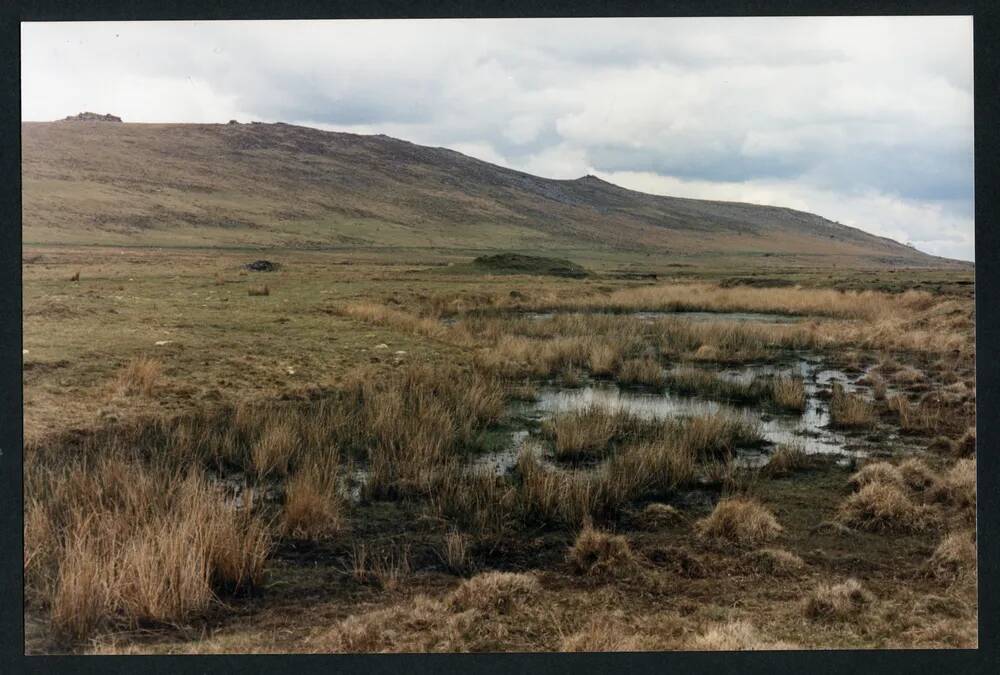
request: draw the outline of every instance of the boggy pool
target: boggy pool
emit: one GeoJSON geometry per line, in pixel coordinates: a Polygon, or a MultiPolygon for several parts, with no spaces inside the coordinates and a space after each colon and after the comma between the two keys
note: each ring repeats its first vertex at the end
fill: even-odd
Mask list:
{"type": "Polygon", "coordinates": [[[646,419],[664,419],[690,417],[729,409],[759,422],[763,437],[771,447],[737,448],[737,459],[741,464],[760,465],[766,461],[772,448],[782,444],[796,444],[809,453],[821,453],[839,456],[845,461],[852,457],[864,457],[911,449],[912,441],[899,435],[897,429],[881,424],[873,431],[848,431],[830,428],[829,402],[823,392],[829,392],[836,381],[847,391],[869,396],[870,387],[860,382],[867,372],[851,373],[825,366],[821,356],[804,355],[784,364],[765,363],[709,369],[725,379],[748,381],[754,378],[790,375],[803,378],[806,394],[806,407],[802,413],[780,412],[761,404],[736,404],[695,396],[684,396],[671,391],[669,386],[656,390],[627,388],[605,381],[593,381],[582,387],[570,388],[550,384],[540,388],[536,400],[511,405],[510,416],[515,426],[505,447],[476,456],[471,463],[472,468],[491,468],[500,474],[512,469],[523,446],[538,422],[561,413],[596,406],[624,410],[646,419]]]}

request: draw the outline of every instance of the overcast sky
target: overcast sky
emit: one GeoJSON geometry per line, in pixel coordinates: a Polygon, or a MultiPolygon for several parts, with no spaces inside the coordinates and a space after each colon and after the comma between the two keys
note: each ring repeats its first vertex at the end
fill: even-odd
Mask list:
{"type": "Polygon", "coordinates": [[[539,20],[79,23],[24,24],[22,28],[22,120],[53,120],[85,110],[120,115],[128,122],[278,121],[360,133],[382,133],[423,144],[449,147],[487,161],[552,178],[575,178],[591,173],[619,185],[652,193],[780,205],[806,210],[949,257],[973,259],[973,107],[972,20],[968,17],[868,18],[598,19],[539,20]]]}

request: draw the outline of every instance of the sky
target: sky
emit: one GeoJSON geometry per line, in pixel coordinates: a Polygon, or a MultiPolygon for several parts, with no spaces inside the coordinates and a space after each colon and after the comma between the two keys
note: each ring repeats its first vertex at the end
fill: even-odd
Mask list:
{"type": "Polygon", "coordinates": [[[421,144],[448,147],[483,160],[549,178],[575,178],[591,174],[621,186],[655,194],[778,205],[804,210],[912,245],[930,254],[972,260],[974,252],[972,17],[791,17],[787,18],[718,18],[66,23],[22,23],[22,120],[45,122],[83,111],[118,114],[127,122],[284,122],[353,133],[382,133],[421,144]]]}

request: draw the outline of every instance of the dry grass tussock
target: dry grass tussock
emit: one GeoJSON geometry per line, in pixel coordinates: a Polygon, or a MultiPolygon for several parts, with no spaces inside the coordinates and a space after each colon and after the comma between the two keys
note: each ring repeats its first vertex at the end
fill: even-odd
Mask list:
{"type": "Polygon", "coordinates": [[[288,480],[280,522],[280,529],[284,535],[295,538],[316,539],[338,533],[345,524],[346,503],[338,491],[339,463],[337,456],[314,458],[306,464],[288,480]]]}
{"type": "Polygon", "coordinates": [[[874,406],[856,394],[847,393],[839,383],[834,383],[829,406],[830,412],[831,425],[836,427],[853,428],[869,427],[875,422],[874,406]]]}
{"type": "Polygon", "coordinates": [[[757,573],[775,576],[787,576],[795,574],[803,570],[806,566],[801,557],[784,549],[776,548],[764,548],[748,553],[747,561],[752,569],[757,573]]]}
{"type": "Polygon", "coordinates": [[[910,403],[905,395],[899,394],[887,399],[888,408],[897,413],[899,425],[904,431],[921,433],[936,432],[940,429],[946,411],[935,397],[925,399],[916,405],[910,403]]]}
{"type": "Polygon", "coordinates": [[[440,600],[421,595],[388,607],[351,616],[341,621],[331,629],[320,632],[310,642],[315,651],[356,653],[367,652],[462,652],[479,650],[485,645],[495,645],[501,637],[504,625],[496,620],[498,616],[522,609],[542,591],[534,575],[488,572],[465,581],[451,594],[440,600]]]}
{"type": "Polygon", "coordinates": [[[744,620],[737,620],[711,627],[703,633],[692,638],[687,644],[687,648],[696,651],[774,651],[799,649],[798,645],[782,641],[774,641],[763,638],[752,624],[744,620]]]}
{"type": "Polygon", "coordinates": [[[606,615],[592,618],[580,629],[562,638],[559,644],[559,652],[630,652],[657,651],[665,648],[663,641],[657,637],[642,632],[626,623],[624,614],[619,612],[612,618],[606,615]]]}
{"type": "Polygon", "coordinates": [[[963,577],[975,577],[977,565],[977,550],[974,530],[951,532],[944,537],[927,562],[927,571],[931,576],[944,581],[953,581],[963,577]]]}
{"type": "Polygon", "coordinates": [[[813,458],[799,445],[782,444],[772,453],[764,469],[767,474],[773,476],[786,476],[797,471],[810,468],[814,463],[813,458]]]}
{"type": "Polygon", "coordinates": [[[479,613],[473,610],[457,613],[450,612],[445,603],[420,594],[414,598],[389,607],[350,616],[312,639],[311,646],[314,651],[338,653],[411,652],[458,652],[469,651],[479,613]]]}
{"type": "Polygon", "coordinates": [[[927,496],[930,501],[969,511],[974,519],[976,502],[976,459],[959,459],[928,491],[927,496]]]}
{"type": "Polygon", "coordinates": [[[655,358],[642,358],[640,359],[630,359],[622,362],[617,371],[616,378],[621,384],[654,387],[662,386],[666,381],[666,376],[661,365],[655,358]]]}
{"type": "Polygon", "coordinates": [[[937,481],[937,475],[924,461],[918,458],[910,458],[898,464],[898,470],[903,482],[909,490],[916,492],[923,492],[935,485],[937,481]]]}
{"type": "Polygon", "coordinates": [[[448,607],[460,611],[473,609],[491,613],[507,613],[516,605],[527,602],[536,597],[541,590],[541,586],[536,576],[531,574],[500,572],[491,571],[482,573],[463,581],[447,599],[448,607]]]}
{"type": "Polygon", "coordinates": [[[905,532],[923,530],[935,524],[936,518],[932,509],[925,505],[914,503],[901,486],[892,483],[880,482],[872,482],[865,485],[856,493],[849,496],[839,507],[838,520],[848,526],[865,531],[884,532],[896,531],[905,532]]]}
{"type": "Polygon", "coordinates": [[[567,558],[576,573],[599,576],[618,576],[627,575],[634,571],[639,563],[638,559],[624,536],[612,534],[595,528],[587,522],[568,551],[567,558]]]}
{"type": "Polygon", "coordinates": [[[36,469],[26,515],[25,541],[25,574],[30,600],[49,609],[54,632],[67,639],[83,639],[104,628],[118,627],[135,628],[148,623],[181,623],[208,609],[219,592],[251,588],[261,582],[270,545],[268,530],[260,520],[227,504],[197,470],[186,473],[145,465],[127,458],[106,456],[91,463],[71,463],[59,469],[36,469]]]}
{"type": "Polygon", "coordinates": [[[353,578],[359,583],[374,585],[388,591],[395,591],[400,589],[406,580],[410,577],[412,570],[410,559],[410,552],[408,546],[388,546],[377,548],[362,543],[353,546],[351,560],[351,570],[353,578]]]}
{"type": "Polygon", "coordinates": [[[804,411],[806,406],[806,394],[803,379],[783,376],[774,379],[770,384],[771,396],[772,400],[778,407],[799,412],[804,411]]]}
{"type": "Polygon", "coordinates": [[[860,582],[852,577],[839,584],[820,584],[805,600],[803,604],[803,612],[807,618],[814,620],[833,621],[843,621],[856,618],[867,609],[872,606],[875,601],[874,595],[864,588],[860,582]]]}
{"type": "Polygon", "coordinates": [[[720,500],[710,515],[695,523],[695,530],[701,538],[745,546],[756,546],[773,540],[779,536],[783,529],[769,510],[757,501],[743,498],[729,498],[720,500]]]}
{"type": "Polygon", "coordinates": [[[889,462],[879,461],[866,464],[849,478],[849,483],[856,491],[872,483],[885,484],[900,487],[904,486],[904,478],[899,468],[889,462]]]}
{"type": "Polygon", "coordinates": [[[591,405],[589,407],[560,414],[546,421],[543,426],[543,433],[553,441],[553,451],[558,459],[573,459],[587,457],[599,457],[608,454],[612,440],[623,431],[627,422],[628,412],[611,410],[603,406],[591,405]]]}
{"type": "Polygon", "coordinates": [[[253,286],[248,289],[248,296],[270,296],[270,291],[268,286],[265,284],[260,286],[253,286]]]}
{"type": "Polygon", "coordinates": [[[158,360],[144,355],[140,355],[129,360],[119,371],[115,380],[116,389],[122,395],[133,395],[150,396],[153,392],[163,373],[162,363],[158,360]]]}

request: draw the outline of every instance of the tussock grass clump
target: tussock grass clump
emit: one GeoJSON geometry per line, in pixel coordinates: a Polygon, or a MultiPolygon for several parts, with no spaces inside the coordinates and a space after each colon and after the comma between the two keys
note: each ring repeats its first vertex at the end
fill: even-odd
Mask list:
{"type": "Polygon", "coordinates": [[[856,491],[870,484],[882,484],[901,487],[905,484],[902,472],[895,465],[882,461],[866,464],[849,478],[849,483],[856,491]]]}
{"type": "Polygon", "coordinates": [[[605,342],[601,342],[592,346],[589,351],[588,358],[588,366],[591,373],[596,376],[609,376],[614,374],[617,370],[622,359],[621,348],[617,345],[605,342]]]}
{"type": "Polygon", "coordinates": [[[543,423],[543,433],[553,441],[553,450],[558,459],[574,459],[605,456],[609,452],[612,439],[622,430],[623,417],[629,415],[623,411],[614,411],[598,405],[592,405],[586,408],[557,415],[543,423]]]}
{"type": "Polygon", "coordinates": [[[652,502],[645,506],[639,516],[640,521],[648,527],[656,527],[675,524],[685,520],[684,515],[676,508],[667,504],[656,502],[652,502]]]}
{"type": "Polygon", "coordinates": [[[469,566],[468,553],[468,537],[460,532],[454,530],[447,533],[444,539],[439,556],[449,570],[456,574],[460,574],[466,571],[469,566]]]}
{"type": "Polygon", "coordinates": [[[295,427],[289,420],[278,418],[271,421],[264,429],[252,449],[251,456],[252,465],[258,476],[265,476],[274,474],[282,476],[288,473],[289,466],[299,447],[300,441],[295,427]]]}
{"type": "Polygon", "coordinates": [[[740,446],[753,446],[762,443],[763,437],[759,423],[745,415],[724,410],[715,413],[688,418],[673,436],[673,442],[680,448],[684,448],[700,458],[710,458],[722,455],[729,455],[740,446]]]}
{"type": "Polygon", "coordinates": [[[448,605],[453,609],[461,611],[473,609],[489,613],[507,613],[515,606],[529,601],[541,591],[541,586],[536,576],[524,573],[513,573],[492,571],[479,574],[462,582],[448,598],[448,605]]]}
{"type": "Polygon", "coordinates": [[[971,510],[973,517],[976,504],[976,459],[959,459],[928,491],[928,500],[962,509],[971,510]]]}
{"type": "Polygon", "coordinates": [[[719,501],[711,514],[695,523],[695,530],[700,537],[744,546],[756,546],[771,541],[779,536],[783,529],[770,511],[756,500],[741,498],[728,498],[719,501]]]}
{"type": "Polygon", "coordinates": [[[519,515],[524,520],[573,526],[577,526],[598,510],[601,502],[600,486],[596,478],[587,471],[562,471],[544,467],[534,452],[527,448],[518,456],[517,471],[520,478],[516,496],[519,515]]]}
{"type": "Polygon", "coordinates": [[[933,486],[937,480],[935,473],[925,462],[917,458],[909,458],[898,465],[898,469],[902,479],[907,488],[915,492],[922,492],[933,486]]]}
{"type": "Polygon", "coordinates": [[[248,296],[269,296],[270,292],[269,288],[266,284],[259,286],[253,286],[248,289],[248,296]]]}
{"type": "Polygon", "coordinates": [[[670,373],[667,380],[672,389],[683,395],[695,395],[738,402],[753,402],[758,401],[768,396],[768,388],[755,378],[748,381],[728,379],[702,369],[686,367],[678,369],[670,373]]]}
{"type": "Polygon", "coordinates": [[[119,392],[125,395],[133,395],[150,396],[153,392],[162,375],[163,370],[162,363],[157,359],[143,355],[131,358],[118,373],[116,379],[116,387],[119,392]]]}
{"type": "Polygon", "coordinates": [[[362,543],[353,546],[351,560],[351,570],[353,578],[359,583],[364,584],[374,585],[388,591],[394,591],[400,588],[412,572],[409,546],[388,546],[380,548],[374,548],[366,544],[362,543]]]}
{"type": "Polygon", "coordinates": [[[420,594],[414,598],[389,607],[351,616],[341,621],[331,630],[313,640],[312,645],[317,651],[341,653],[404,652],[456,652],[469,650],[478,613],[473,610],[457,613],[450,612],[445,603],[420,594]]]}
{"type": "Polygon", "coordinates": [[[840,383],[834,383],[830,403],[830,417],[832,426],[843,428],[860,428],[873,426],[875,418],[873,405],[855,394],[846,393],[840,383]]]}
{"type": "Polygon", "coordinates": [[[953,581],[967,575],[975,576],[977,564],[977,556],[975,534],[974,530],[951,532],[944,537],[927,562],[927,571],[931,576],[944,581],[953,581]]]}
{"type": "Polygon", "coordinates": [[[663,386],[667,380],[662,367],[656,359],[650,358],[624,360],[620,365],[617,371],[616,378],[621,384],[654,387],[663,386]]]}
{"type": "Polygon", "coordinates": [[[827,621],[843,621],[858,617],[863,611],[871,606],[875,600],[874,595],[867,590],[855,578],[850,578],[839,584],[820,584],[805,600],[803,604],[803,612],[806,617],[812,620],[827,621]]]}
{"type": "Polygon", "coordinates": [[[662,642],[655,637],[641,632],[625,623],[625,617],[620,613],[616,613],[616,620],[604,616],[593,618],[585,625],[575,632],[562,638],[559,645],[559,652],[632,652],[653,651],[663,648],[662,642]]]}
{"type": "Polygon", "coordinates": [[[806,395],[804,383],[801,378],[796,378],[783,376],[774,379],[770,384],[770,391],[773,402],[779,407],[788,410],[803,412],[806,407],[806,395]]]}
{"type": "Polygon", "coordinates": [[[343,498],[338,494],[336,460],[326,461],[313,460],[291,477],[287,483],[285,497],[280,522],[280,529],[285,536],[299,538],[314,539],[337,533],[343,528],[345,506],[343,498]]]}
{"type": "Polygon", "coordinates": [[[500,536],[510,528],[517,514],[518,508],[524,508],[518,502],[519,494],[516,487],[503,477],[497,476],[490,470],[470,471],[456,462],[447,465],[433,475],[429,483],[429,511],[434,517],[445,518],[470,529],[482,536],[500,536]]]}
{"type": "Polygon", "coordinates": [[[842,523],[854,528],[867,531],[882,532],[898,531],[903,532],[924,530],[933,523],[933,513],[928,506],[915,504],[907,495],[902,487],[891,483],[873,482],[863,486],[858,492],[848,497],[839,507],[838,518],[842,523]]]}
{"type": "Polygon", "coordinates": [[[776,576],[786,576],[795,574],[805,568],[805,562],[799,556],[784,549],[776,548],[765,548],[751,552],[747,558],[750,565],[756,572],[776,576]]]}
{"type": "Polygon", "coordinates": [[[799,649],[797,645],[790,643],[778,641],[771,641],[763,638],[752,624],[744,620],[737,620],[711,627],[706,632],[691,639],[686,647],[695,651],[745,651],[768,650],[786,650],[799,649]]]}
{"type": "Polygon", "coordinates": [[[944,412],[937,397],[926,398],[916,405],[910,403],[905,395],[900,394],[891,397],[887,402],[889,409],[896,412],[901,429],[908,432],[925,433],[933,433],[940,429],[943,418],[944,412]]]}
{"type": "Polygon", "coordinates": [[[184,622],[207,610],[219,593],[252,588],[262,581],[271,541],[266,527],[259,519],[225,504],[200,472],[181,473],[118,456],[106,456],[89,465],[74,463],[31,480],[43,482],[34,486],[36,497],[28,504],[25,576],[33,599],[49,609],[54,632],[64,640],[82,640],[105,628],[135,628],[143,624],[184,622]]]}
{"type": "Polygon", "coordinates": [[[774,451],[769,458],[763,470],[770,476],[786,476],[800,470],[811,468],[814,463],[813,458],[799,445],[783,444],[774,451]]]}
{"type": "Polygon", "coordinates": [[[689,482],[694,478],[697,464],[696,452],[689,447],[668,438],[636,443],[622,448],[605,466],[603,471],[596,476],[603,506],[609,508],[618,507],[646,495],[659,495],[681,484],[689,482]]]}
{"type": "Polygon", "coordinates": [[[626,538],[621,535],[616,535],[594,528],[591,523],[587,522],[568,551],[567,558],[576,573],[599,576],[619,576],[630,573],[637,565],[638,561],[626,538]]]}
{"type": "Polygon", "coordinates": [[[976,454],[976,427],[970,427],[962,436],[954,441],[951,446],[952,454],[959,457],[969,457],[976,454]]]}

